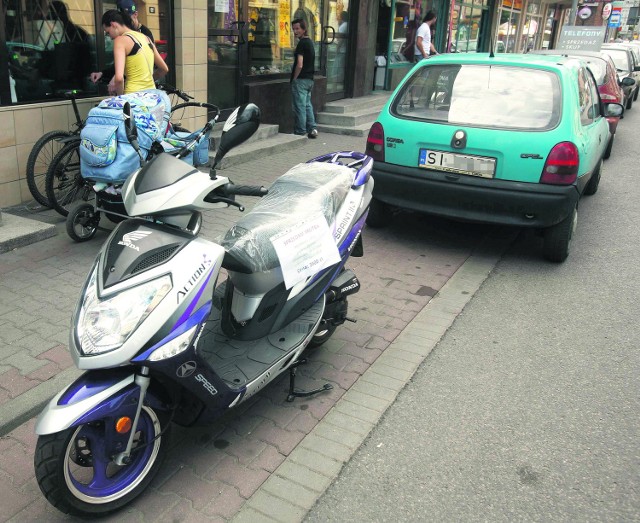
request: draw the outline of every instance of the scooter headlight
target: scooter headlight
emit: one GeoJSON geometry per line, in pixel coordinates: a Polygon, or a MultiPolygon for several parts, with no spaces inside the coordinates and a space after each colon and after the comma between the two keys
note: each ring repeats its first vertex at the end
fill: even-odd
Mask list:
{"type": "Polygon", "coordinates": [[[105,353],[119,348],[162,300],[172,288],[170,275],[166,275],[126,290],[106,299],[99,299],[97,291],[97,265],[91,276],[84,294],[78,318],[76,332],[81,351],[86,355],[93,355],[105,353]]]}

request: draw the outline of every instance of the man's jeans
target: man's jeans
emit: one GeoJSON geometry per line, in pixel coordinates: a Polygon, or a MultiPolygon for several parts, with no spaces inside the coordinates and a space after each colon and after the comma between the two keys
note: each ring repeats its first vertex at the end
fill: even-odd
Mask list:
{"type": "Polygon", "coordinates": [[[316,124],[314,116],[313,109],[311,102],[311,95],[314,83],[313,79],[297,79],[292,81],[291,85],[292,99],[292,105],[294,116],[294,134],[302,135],[307,134],[316,129],[316,124]]]}

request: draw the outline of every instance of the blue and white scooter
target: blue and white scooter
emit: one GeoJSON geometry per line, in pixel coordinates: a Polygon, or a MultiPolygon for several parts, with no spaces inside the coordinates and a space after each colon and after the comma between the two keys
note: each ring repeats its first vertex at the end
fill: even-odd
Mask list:
{"type": "MultiPolygon", "coordinates": [[[[166,438],[172,421],[185,426],[212,420],[251,397],[284,372],[290,372],[290,400],[332,388],[328,385],[310,392],[295,390],[295,368],[304,361],[304,349],[322,344],[347,317],[347,296],[360,290],[358,279],[345,265],[350,255],[362,255],[361,234],[370,204],[373,185],[370,157],[354,152],[331,153],[292,168],[269,188],[234,185],[214,170],[227,151],[252,135],[259,123],[259,108],[251,104],[238,108],[225,125],[217,155],[210,173],[204,173],[168,154],[162,154],[131,175],[121,191],[127,212],[133,218],[120,222],[103,245],[87,279],[73,317],[69,350],[76,365],[87,372],[52,399],[37,421],[38,441],[34,460],[37,480],[46,498],[62,512],[83,516],[107,514],[129,503],[146,488],[161,465],[166,449],[166,438]],[[227,232],[220,245],[198,237],[203,210],[235,206],[243,210],[234,195],[265,196],[257,206],[227,232]],[[229,274],[225,282],[217,283],[222,268],[229,274]]],[[[135,143],[135,125],[127,131],[135,143]]]]}

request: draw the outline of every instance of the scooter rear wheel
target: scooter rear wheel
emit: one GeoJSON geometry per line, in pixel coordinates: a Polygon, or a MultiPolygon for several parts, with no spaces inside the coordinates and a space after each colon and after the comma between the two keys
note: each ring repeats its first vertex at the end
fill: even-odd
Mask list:
{"type": "Polygon", "coordinates": [[[40,436],[37,443],[34,461],[36,476],[39,486],[48,501],[62,512],[78,516],[89,516],[104,515],[119,509],[130,502],[143,492],[157,472],[166,454],[167,430],[163,433],[159,415],[152,409],[145,406],[141,411],[129,464],[120,466],[111,459],[115,449],[104,448],[107,432],[103,421],[72,427],[55,434],[40,436]]]}
{"type": "Polygon", "coordinates": [[[311,348],[319,347],[327,341],[328,341],[335,331],[337,326],[332,324],[328,324],[325,326],[320,326],[310,341],[308,345],[311,348]]]}

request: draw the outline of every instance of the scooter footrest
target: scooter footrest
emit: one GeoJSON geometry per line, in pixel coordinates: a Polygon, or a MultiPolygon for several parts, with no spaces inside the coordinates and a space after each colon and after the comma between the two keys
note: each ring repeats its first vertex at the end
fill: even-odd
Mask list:
{"type": "Polygon", "coordinates": [[[320,320],[324,307],[323,301],[320,300],[298,318],[280,330],[260,339],[248,341],[231,339],[222,332],[220,324],[220,311],[214,307],[197,345],[197,352],[231,389],[240,389],[270,370],[277,373],[292,362],[290,356],[301,348],[320,320]]]}

